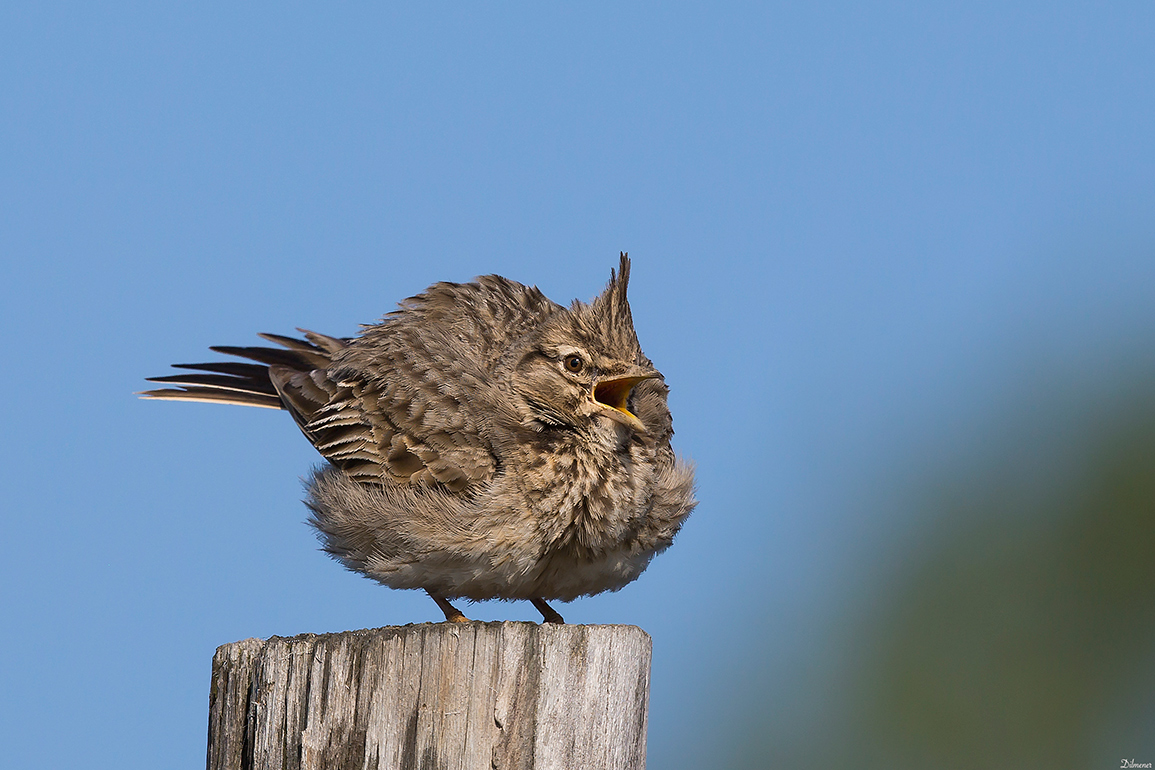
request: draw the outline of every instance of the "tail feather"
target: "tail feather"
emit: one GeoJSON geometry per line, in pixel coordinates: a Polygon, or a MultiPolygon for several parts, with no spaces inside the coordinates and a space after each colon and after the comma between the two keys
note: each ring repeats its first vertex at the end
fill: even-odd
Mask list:
{"type": "Polygon", "coordinates": [[[304,371],[314,368],[304,357],[293,351],[259,347],[210,346],[210,350],[227,355],[231,355],[259,362],[263,364],[282,366],[304,371]]]}
{"type": "Polygon", "coordinates": [[[297,330],[302,332],[308,340],[318,347],[330,354],[334,354],[346,347],[350,340],[331,337],[323,334],[300,328],[297,330]]]}
{"type": "Polygon", "coordinates": [[[201,363],[194,364],[186,363],[172,365],[174,368],[213,372],[241,377],[261,377],[268,367],[264,365],[225,361],[223,362],[201,363]]]}
{"type": "Polygon", "coordinates": [[[270,396],[247,391],[195,386],[191,386],[180,389],[162,389],[142,391],[137,394],[146,399],[180,401],[220,403],[278,409],[284,409],[283,405],[278,396],[270,396]]]}
{"type": "Polygon", "coordinates": [[[330,359],[329,354],[307,341],[275,334],[261,333],[257,335],[271,342],[281,345],[290,351],[311,364],[310,368],[323,368],[329,365],[330,359]]]}
{"type": "Polygon", "coordinates": [[[220,374],[198,374],[188,373],[157,377],[145,378],[150,382],[173,384],[184,386],[199,386],[216,389],[252,391],[273,396],[277,395],[276,391],[270,381],[263,382],[259,380],[246,379],[220,374]],[[238,388],[242,383],[244,387],[238,388]]]}
{"type": "Polygon", "coordinates": [[[281,409],[287,408],[270,376],[270,366],[305,374],[319,369],[323,370],[330,365],[330,354],[344,347],[345,341],[306,331],[309,341],[271,334],[260,334],[262,338],[286,348],[211,346],[212,351],[258,362],[250,363],[231,361],[183,364],[175,364],[174,368],[191,371],[146,379],[150,382],[178,386],[139,392],[142,397],[150,399],[212,402],[281,409]]]}

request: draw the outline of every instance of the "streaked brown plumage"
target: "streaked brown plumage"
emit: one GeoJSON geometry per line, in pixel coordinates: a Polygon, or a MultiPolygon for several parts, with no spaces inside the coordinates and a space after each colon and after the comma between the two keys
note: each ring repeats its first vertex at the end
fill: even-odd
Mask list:
{"type": "Polygon", "coordinates": [[[393,588],[426,589],[451,620],[465,620],[448,599],[530,599],[551,623],[562,620],[545,602],[617,590],[638,577],[654,555],[667,548],[694,506],[692,466],[674,456],[666,384],[638,344],[626,295],[630,262],[622,253],[620,266],[599,298],[565,308],[548,300],[539,290],[490,274],[468,284],[437,283],[352,339],[338,339],[303,330],[305,340],[260,334],[283,348],[213,347],[215,351],[254,361],[176,365],[190,372],[149,380],[177,387],[143,392],[147,398],[217,402],[286,409],[328,463],[312,474],[307,501],[327,551],[347,567],[393,588]]]}

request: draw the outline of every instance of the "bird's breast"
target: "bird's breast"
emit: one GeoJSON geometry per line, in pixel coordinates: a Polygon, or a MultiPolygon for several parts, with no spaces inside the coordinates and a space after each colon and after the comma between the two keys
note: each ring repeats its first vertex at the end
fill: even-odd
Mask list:
{"type": "Polygon", "coordinates": [[[518,486],[518,495],[526,513],[536,522],[543,553],[564,550],[592,554],[601,554],[623,542],[636,527],[638,519],[645,515],[654,486],[655,463],[652,451],[637,443],[611,449],[596,443],[576,442],[546,449],[525,447],[521,459],[522,471],[512,474],[518,486]]]}

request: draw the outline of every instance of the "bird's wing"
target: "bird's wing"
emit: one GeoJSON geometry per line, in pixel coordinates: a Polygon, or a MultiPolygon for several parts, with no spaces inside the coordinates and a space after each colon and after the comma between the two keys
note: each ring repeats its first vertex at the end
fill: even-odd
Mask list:
{"type": "Polygon", "coordinates": [[[380,483],[390,478],[401,483],[439,483],[456,492],[493,476],[498,464],[489,427],[498,404],[490,376],[494,364],[510,343],[559,308],[535,289],[491,275],[469,284],[438,284],[410,299],[380,323],[366,327],[359,338],[339,339],[303,330],[305,340],[270,334],[259,335],[281,347],[215,347],[211,349],[258,363],[223,362],[178,365],[193,372],[151,379],[173,387],[145,392],[147,398],[208,401],[287,409],[320,453],[359,482],[380,483]]]}
{"type": "Polygon", "coordinates": [[[511,342],[558,307],[533,288],[488,275],[471,284],[437,284],[413,298],[333,356],[333,364],[322,379],[273,369],[270,377],[285,401],[313,416],[302,426],[321,452],[353,474],[373,466],[399,480],[440,483],[455,491],[492,477],[498,464],[490,428],[500,395],[490,379],[494,364],[511,342]]]}
{"type": "Polygon", "coordinates": [[[428,393],[408,394],[408,387],[382,387],[377,383],[350,370],[313,370],[306,372],[273,365],[269,370],[270,380],[301,428],[320,453],[358,481],[381,483],[387,476],[398,482],[419,483],[440,482],[455,491],[492,476],[496,461],[477,430],[469,430],[468,420],[456,420],[456,430],[445,417],[448,410],[443,397],[428,393]]]}
{"type": "Polygon", "coordinates": [[[169,387],[142,392],[146,398],[224,403],[286,409],[310,441],[323,456],[358,481],[378,484],[388,479],[404,483],[442,483],[455,492],[493,475],[496,463],[478,418],[488,383],[476,373],[472,359],[446,361],[447,340],[438,341],[436,329],[414,336],[411,325],[391,319],[379,333],[388,343],[370,345],[368,350],[353,350],[359,340],[339,339],[304,330],[305,340],[267,333],[259,335],[281,348],[214,346],[212,350],[258,363],[224,362],[176,365],[187,372],[149,379],[169,387]]]}

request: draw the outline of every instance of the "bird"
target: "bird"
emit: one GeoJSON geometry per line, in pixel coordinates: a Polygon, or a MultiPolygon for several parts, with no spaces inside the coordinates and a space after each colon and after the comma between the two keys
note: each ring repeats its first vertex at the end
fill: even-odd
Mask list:
{"type": "Polygon", "coordinates": [[[490,274],[466,283],[437,282],[348,339],[298,329],[304,338],[259,334],[277,347],[211,346],[210,350],[239,360],[174,365],[181,373],[145,379],[166,386],[138,393],[146,399],[221,403],[286,410],[325,461],[307,479],[306,505],[325,551],[348,569],[395,589],[424,589],[451,622],[468,621],[452,601],[529,600],[547,623],[565,623],[549,603],[618,590],[638,578],[657,554],[667,549],[696,505],[693,462],[674,454],[667,382],[639,346],[627,294],[631,262],[624,251],[603,292],[588,303],[575,300],[567,307],[551,301],[538,288],[490,274]]]}

